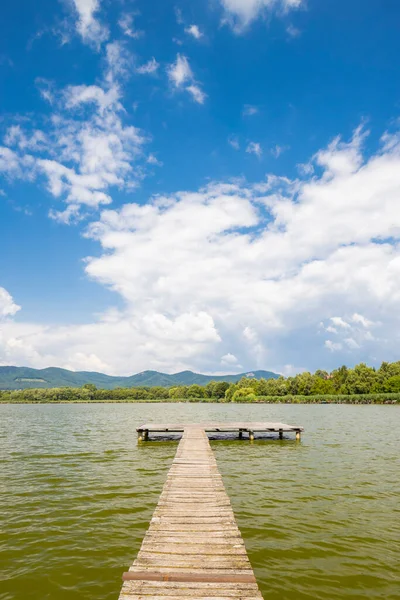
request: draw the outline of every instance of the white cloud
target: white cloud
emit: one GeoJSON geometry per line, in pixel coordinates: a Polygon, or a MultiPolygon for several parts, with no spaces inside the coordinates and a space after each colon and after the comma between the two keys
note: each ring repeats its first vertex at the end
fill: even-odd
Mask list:
{"type": "Polygon", "coordinates": [[[238,138],[235,136],[231,136],[228,138],[228,142],[231,146],[233,148],[236,150],[239,150],[240,148],[240,144],[238,138]]]}
{"type": "Polygon", "coordinates": [[[300,36],[301,35],[301,31],[297,28],[291,24],[286,28],[286,31],[291,38],[296,38],[300,36]]]}
{"type": "Polygon", "coordinates": [[[5,322],[0,333],[0,364],[28,364],[37,368],[54,365],[76,370],[93,369],[115,374],[125,374],[146,370],[150,364],[159,370],[171,370],[172,365],[178,369],[185,369],[195,357],[206,352],[219,342],[219,337],[212,320],[208,314],[201,312],[194,313],[186,312],[173,319],[154,311],[147,311],[143,314],[120,314],[116,311],[109,311],[97,322],[92,324],[49,327],[25,323],[5,322]]]}
{"type": "Polygon", "coordinates": [[[18,124],[14,126],[10,126],[7,130],[4,139],[4,143],[8,146],[15,146],[21,151],[31,150],[35,151],[43,148],[47,142],[45,134],[40,130],[35,130],[31,132],[29,136],[25,135],[22,129],[18,124]]]}
{"type": "Polygon", "coordinates": [[[259,113],[259,108],[253,105],[247,104],[243,107],[242,114],[244,116],[253,116],[259,113]]]}
{"type": "Polygon", "coordinates": [[[338,332],[338,331],[335,327],[331,326],[327,326],[326,329],[327,332],[337,334],[338,332]]]}
{"type": "MultiPolygon", "coordinates": [[[[10,317],[16,314],[20,309],[20,308],[13,300],[12,296],[2,287],[0,287],[0,318],[10,317]]],[[[0,334],[1,336],[1,331],[0,334]]]]}
{"type": "Polygon", "coordinates": [[[186,28],[185,27],[185,32],[192,36],[193,37],[198,40],[202,38],[203,37],[203,33],[202,33],[197,25],[193,24],[186,28]]]}
{"type": "Polygon", "coordinates": [[[343,347],[341,343],[330,341],[332,340],[326,340],[325,343],[325,347],[329,350],[333,352],[341,350],[342,348],[343,347]]]}
{"type": "Polygon", "coordinates": [[[335,326],[347,329],[350,328],[350,325],[340,317],[331,317],[331,319],[330,319],[335,326]]]}
{"type": "Polygon", "coordinates": [[[168,67],[167,72],[169,78],[172,83],[177,87],[181,86],[188,81],[191,81],[193,78],[193,74],[191,69],[187,58],[183,55],[177,54],[177,57],[175,63],[173,63],[168,67]]]}
{"type": "Polygon", "coordinates": [[[224,365],[233,366],[237,366],[238,362],[238,360],[236,356],[231,353],[227,353],[221,357],[221,364],[224,365]]]}
{"type": "Polygon", "coordinates": [[[96,17],[96,15],[100,9],[100,0],[72,0],[75,9],[78,17],[76,24],[77,30],[84,42],[98,49],[99,49],[102,43],[108,38],[109,34],[107,27],[101,24],[96,17]]]}
{"type": "Polygon", "coordinates": [[[186,87],[187,90],[193,97],[196,102],[200,104],[203,104],[206,98],[206,94],[199,88],[199,86],[193,84],[186,87]]]}
{"type": "Polygon", "coordinates": [[[75,108],[82,104],[92,103],[97,104],[101,113],[112,107],[121,108],[119,101],[120,95],[118,88],[113,87],[108,90],[105,90],[96,85],[81,85],[77,86],[69,86],[64,90],[65,102],[65,108],[70,109],[75,108]]]}
{"type": "MultiPolygon", "coordinates": [[[[370,330],[373,327],[379,326],[379,323],[375,323],[358,313],[354,313],[345,320],[341,317],[331,317],[330,321],[335,324],[335,328],[330,325],[326,327],[322,324],[326,332],[335,333],[340,339],[337,343],[340,347],[339,349],[346,347],[350,350],[357,350],[369,344],[369,342],[376,341],[370,330]]],[[[336,348],[330,348],[331,350],[336,348]]]]}
{"type": "Polygon", "coordinates": [[[247,145],[246,149],[246,153],[255,154],[259,159],[262,155],[262,149],[260,143],[256,142],[251,142],[247,145]]]}
{"type": "MultiPolygon", "coordinates": [[[[379,148],[363,157],[364,135],[358,130],[350,142],[335,141],[312,158],[316,173],[300,181],[270,175],[266,180],[252,186],[243,181],[215,182],[197,191],[184,191],[152,198],[146,204],[134,202],[103,212],[87,233],[102,246],[100,254],[85,261],[86,275],[120,295],[124,308],[85,325],[54,327],[8,321],[2,329],[1,362],[42,366],[46,364],[72,365],[84,369],[86,357],[105,365],[104,371],[127,373],[149,368],[172,371],[184,368],[212,371],[225,355],[232,354],[247,368],[303,363],[304,355],[317,357],[318,364],[306,365],[315,368],[324,363],[371,358],[394,360],[398,352],[400,321],[398,310],[400,299],[400,216],[397,205],[400,192],[400,137],[385,135],[379,148]],[[333,337],[325,340],[317,326],[322,321],[333,337]]],[[[95,185],[106,168],[102,162],[92,172],[71,173],[51,164],[48,177],[55,196],[83,183],[89,191],[106,193],[106,189],[95,185]]],[[[92,157],[82,158],[72,142],[65,147],[71,157],[77,151],[83,166],[92,157]]],[[[113,151],[104,162],[116,159],[113,151]]],[[[110,176],[120,172],[113,167],[110,176]]]]}
{"type": "Polygon", "coordinates": [[[357,313],[353,313],[351,320],[355,323],[360,324],[365,328],[370,328],[373,324],[373,322],[364,317],[364,316],[357,313]]]}
{"type": "Polygon", "coordinates": [[[130,191],[139,184],[144,175],[143,168],[135,164],[141,159],[142,147],[146,140],[141,131],[132,125],[125,125],[125,111],[121,102],[121,83],[131,67],[131,56],[122,43],[113,42],[106,45],[105,49],[103,81],[99,81],[97,85],[70,85],[59,91],[53,89],[53,113],[45,120],[46,128],[45,132],[36,127],[35,121],[25,118],[21,124],[9,126],[4,139],[5,146],[0,148],[0,171],[6,172],[10,179],[38,179],[46,176],[48,193],[67,204],[61,209],[51,206],[49,216],[65,223],[81,219],[80,206],[94,210],[102,205],[111,203],[110,189],[116,187],[130,191]]]}
{"type": "Polygon", "coordinates": [[[159,64],[154,57],[151,59],[146,63],[140,66],[135,69],[136,73],[141,74],[152,74],[156,73],[159,67],[159,64]]]}
{"type": "Polygon", "coordinates": [[[125,42],[114,41],[106,45],[106,59],[105,82],[110,86],[117,85],[118,82],[129,74],[131,70],[133,61],[130,53],[127,49],[125,42]]]}
{"type": "Polygon", "coordinates": [[[143,31],[137,30],[134,25],[134,14],[124,13],[117,22],[122,31],[124,35],[133,39],[138,39],[143,35],[143,31]]]}
{"type": "Polygon", "coordinates": [[[312,175],[314,172],[314,167],[311,162],[307,163],[299,163],[297,166],[298,172],[299,170],[300,175],[305,176],[312,175]]]}
{"type": "Polygon", "coordinates": [[[279,158],[280,155],[288,149],[286,146],[275,145],[271,150],[271,154],[276,158],[279,158]]]}
{"type": "Polygon", "coordinates": [[[20,169],[20,163],[18,155],[13,151],[9,148],[0,146],[0,172],[10,174],[18,172],[20,169]]]}
{"type": "Polygon", "coordinates": [[[194,76],[188,61],[187,57],[178,53],[177,56],[176,61],[168,66],[167,70],[168,78],[175,88],[182,88],[186,89],[197,103],[202,104],[205,102],[206,95],[195,81],[194,76]]]}
{"type": "Polygon", "coordinates": [[[304,0],[220,0],[225,12],[225,21],[229,23],[236,33],[240,33],[255,19],[259,16],[265,15],[274,11],[288,12],[290,10],[298,8],[304,4],[304,0]]]}
{"type": "Polygon", "coordinates": [[[355,339],[351,338],[345,338],[344,341],[350,349],[359,349],[360,347],[360,346],[356,341],[355,339]]]}
{"type": "Polygon", "coordinates": [[[53,104],[54,100],[54,87],[52,82],[44,78],[38,77],[35,79],[35,83],[41,96],[44,100],[50,104],[53,104]]]}
{"type": "Polygon", "coordinates": [[[163,163],[157,159],[157,158],[154,154],[150,153],[147,159],[147,163],[150,164],[157,166],[163,166],[163,163]]]}

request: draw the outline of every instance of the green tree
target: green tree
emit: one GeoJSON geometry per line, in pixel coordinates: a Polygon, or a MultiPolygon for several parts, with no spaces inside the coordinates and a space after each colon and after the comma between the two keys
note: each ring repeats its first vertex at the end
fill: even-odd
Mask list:
{"type": "Polygon", "coordinates": [[[231,402],[234,394],[238,388],[237,384],[230,384],[228,388],[225,393],[225,399],[227,402],[231,402]]]}
{"type": "Polygon", "coordinates": [[[256,398],[253,387],[239,387],[234,393],[232,399],[233,402],[250,402],[255,400],[256,398]]]}
{"type": "Polygon", "coordinates": [[[314,377],[313,385],[310,391],[310,395],[322,395],[335,394],[336,392],[332,379],[323,379],[319,377],[314,377]]]}
{"type": "Polygon", "coordinates": [[[205,387],[205,396],[208,398],[212,398],[214,393],[214,387],[216,383],[215,381],[210,381],[205,387]]]}
{"type": "MultiPolygon", "coordinates": [[[[339,368],[333,371],[331,374],[333,385],[336,391],[343,390],[345,390],[344,385],[345,385],[349,372],[348,368],[344,365],[339,368]]],[[[343,393],[347,393],[348,392],[344,391],[343,393]]]]}
{"type": "Polygon", "coordinates": [[[311,394],[311,390],[314,384],[316,378],[308,372],[304,372],[297,375],[298,381],[298,387],[297,394],[300,395],[307,396],[311,394]]]}
{"type": "Polygon", "coordinates": [[[193,384],[187,388],[186,398],[204,398],[205,396],[205,392],[203,387],[197,384],[193,384]]]}
{"type": "Polygon", "coordinates": [[[367,394],[371,392],[374,384],[377,380],[377,375],[375,369],[368,367],[365,363],[361,363],[355,366],[355,368],[349,371],[345,382],[344,386],[348,394],[367,394]]]}
{"type": "Polygon", "coordinates": [[[212,397],[218,398],[220,399],[225,398],[225,393],[229,388],[229,383],[225,381],[217,381],[219,382],[215,382],[212,397]]]}
{"type": "Polygon", "coordinates": [[[252,378],[242,377],[236,384],[238,388],[247,387],[253,388],[254,393],[257,389],[258,383],[258,379],[252,378]]]}
{"type": "Polygon", "coordinates": [[[169,389],[169,397],[172,399],[179,399],[186,398],[188,389],[187,386],[177,386],[169,389]]]}
{"type": "Polygon", "coordinates": [[[327,379],[329,375],[327,371],[319,369],[314,373],[315,378],[316,377],[318,377],[322,379],[327,379]]]}
{"type": "Polygon", "coordinates": [[[400,375],[395,375],[391,377],[390,377],[385,381],[383,385],[384,389],[385,392],[396,393],[400,393],[400,375]]]}

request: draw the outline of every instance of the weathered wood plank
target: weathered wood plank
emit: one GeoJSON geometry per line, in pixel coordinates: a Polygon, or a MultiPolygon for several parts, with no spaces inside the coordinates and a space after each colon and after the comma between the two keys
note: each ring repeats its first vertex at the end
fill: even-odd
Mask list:
{"type": "Polygon", "coordinates": [[[215,544],[205,543],[201,544],[181,543],[172,543],[168,542],[164,543],[158,542],[148,542],[144,541],[141,547],[141,551],[152,552],[156,554],[182,554],[199,556],[200,555],[229,555],[233,554],[238,555],[246,555],[246,550],[244,545],[238,544],[236,548],[234,544],[215,544]]]}

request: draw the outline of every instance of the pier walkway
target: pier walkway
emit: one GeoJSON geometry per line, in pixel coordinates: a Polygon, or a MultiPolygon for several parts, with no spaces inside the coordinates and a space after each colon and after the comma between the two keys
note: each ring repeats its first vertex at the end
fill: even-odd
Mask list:
{"type": "MultiPolygon", "coordinates": [[[[262,600],[251,565],[214,457],[203,425],[187,425],[184,431],[157,506],[137,557],[127,573],[123,574],[123,584],[119,600],[232,600],[262,600]]],[[[153,430],[152,426],[146,425],[138,429],[138,433],[153,430]]]]}

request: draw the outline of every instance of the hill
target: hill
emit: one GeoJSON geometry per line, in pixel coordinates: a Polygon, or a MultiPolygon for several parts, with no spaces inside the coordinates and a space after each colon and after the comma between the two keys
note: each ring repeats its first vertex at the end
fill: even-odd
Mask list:
{"type": "Polygon", "coordinates": [[[259,370],[233,375],[212,376],[195,373],[191,371],[184,371],[174,374],[167,374],[154,371],[146,371],[127,377],[112,376],[95,372],[75,372],[64,369],[52,367],[40,370],[26,367],[2,366],[0,370],[0,390],[6,390],[36,388],[71,387],[80,387],[87,383],[95,384],[98,388],[107,389],[134,387],[149,387],[156,386],[171,387],[177,385],[190,385],[194,384],[205,385],[211,381],[226,381],[233,384],[244,376],[249,376],[257,379],[266,378],[264,379],[279,378],[278,374],[269,371],[259,370]]]}

